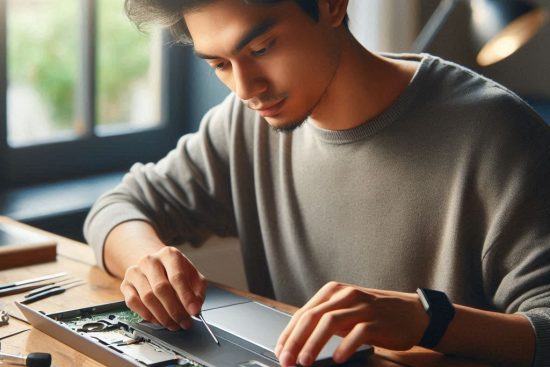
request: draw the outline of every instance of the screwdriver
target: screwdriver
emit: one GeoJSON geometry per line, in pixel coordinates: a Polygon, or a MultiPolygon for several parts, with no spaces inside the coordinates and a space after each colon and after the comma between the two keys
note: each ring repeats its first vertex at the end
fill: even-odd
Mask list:
{"type": "Polygon", "coordinates": [[[26,356],[19,354],[12,354],[0,352],[0,361],[7,362],[13,364],[25,366],[30,367],[50,367],[51,363],[51,356],[49,353],[45,353],[37,352],[31,353],[26,356]]]}

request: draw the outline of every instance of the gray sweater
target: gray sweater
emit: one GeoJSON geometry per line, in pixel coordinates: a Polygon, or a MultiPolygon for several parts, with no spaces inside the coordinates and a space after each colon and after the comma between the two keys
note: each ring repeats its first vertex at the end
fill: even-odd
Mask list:
{"type": "Polygon", "coordinates": [[[537,339],[535,366],[550,366],[550,159],[550,129],[521,99],[501,86],[459,66],[424,54],[418,72],[404,93],[381,115],[354,129],[343,131],[325,131],[308,122],[292,133],[278,133],[232,95],[204,116],[199,132],[182,137],[176,148],[157,164],[135,164],[119,186],[99,199],[86,220],[85,233],[101,265],[105,237],[116,224],[135,219],[150,221],[167,245],[185,241],[200,242],[206,233],[240,237],[250,290],[300,306],[327,281],[334,280],[374,288],[412,292],[419,286],[446,291],[453,302],[478,308],[511,313],[522,312],[532,321],[537,339]]]}

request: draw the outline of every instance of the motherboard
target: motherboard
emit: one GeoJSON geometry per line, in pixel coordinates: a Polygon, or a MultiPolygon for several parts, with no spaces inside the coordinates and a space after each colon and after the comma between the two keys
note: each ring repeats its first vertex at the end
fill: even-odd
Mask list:
{"type": "Polygon", "coordinates": [[[106,312],[94,312],[93,309],[81,310],[79,315],[68,317],[62,315],[55,317],[56,321],[81,335],[92,339],[126,356],[148,367],[169,367],[173,366],[202,367],[205,366],[185,356],[180,355],[169,349],[160,345],[138,333],[132,326],[136,324],[144,322],[142,318],[134,312],[124,307],[106,312]]]}

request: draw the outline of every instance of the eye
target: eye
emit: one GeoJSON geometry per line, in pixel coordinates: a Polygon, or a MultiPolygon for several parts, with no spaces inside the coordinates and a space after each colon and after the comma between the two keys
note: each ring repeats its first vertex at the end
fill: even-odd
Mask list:
{"type": "Polygon", "coordinates": [[[225,69],[227,65],[227,62],[225,61],[212,61],[214,62],[209,62],[210,67],[216,71],[220,71],[225,69]]]}
{"type": "Polygon", "coordinates": [[[251,53],[252,56],[257,57],[263,56],[268,53],[268,51],[272,48],[275,43],[275,40],[271,40],[266,46],[256,50],[252,50],[251,53]]]}
{"type": "Polygon", "coordinates": [[[269,48],[265,47],[258,50],[255,50],[251,51],[251,53],[252,55],[257,57],[258,56],[262,56],[266,54],[269,48]]]}

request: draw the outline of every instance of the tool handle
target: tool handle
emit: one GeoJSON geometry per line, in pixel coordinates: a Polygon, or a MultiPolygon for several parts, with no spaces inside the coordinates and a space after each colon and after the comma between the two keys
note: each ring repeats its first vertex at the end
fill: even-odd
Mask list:
{"type": "Polygon", "coordinates": [[[35,352],[29,354],[26,359],[26,366],[29,367],[50,367],[52,358],[50,354],[48,353],[35,352]]]}
{"type": "Polygon", "coordinates": [[[39,294],[43,292],[45,292],[54,288],[58,286],[54,284],[51,285],[48,285],[34,290],[25,295],[24,298],[28,299],[29,298],[37,294],[39,294]]]}
{"type": "Polygon", "coordinates": [[[8,287],[4,289],[0,289],[0,297],[9,295],[16,294],[30,290],[31,290],[44,286],[54,284],[53,282],[49,281],[47,282],[42,282],[38,283],[30,284],[17,285],[12,287],[8,287]]]}
{"type": "Polygon", "coordinates": [[[64,290],[66,289],[58,287],[50,290],[39,293],[27,298],[23,299],[20,303],[25,304],[29,304],[42,299],[47,298],[51,296],[57,295],[62,293],[66,291],[64,290]]]}

